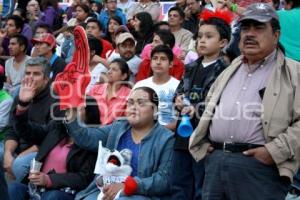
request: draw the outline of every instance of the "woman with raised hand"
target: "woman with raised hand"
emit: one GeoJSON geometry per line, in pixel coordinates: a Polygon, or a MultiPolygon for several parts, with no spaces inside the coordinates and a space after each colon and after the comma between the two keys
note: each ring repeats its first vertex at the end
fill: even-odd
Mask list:
{"type": "MultiPolygon", "coordinates": [[[[153,199],[170,199],[170,175],[173,152],[172,147],[174,142],[173,133],[158,123],[156,119],[156,115],[158,103],[158,97],[154,90],[147,87],[141,87],[132,91],[127,101],[126,115],[126,119],[117,121],[110,125],[98,128],[91,128],[81,127],[76,120],[76,109],[68,110],[66,118],[68,122],[66,125],[68,132],[73,139],[74,137],[74,142],[82,148],[96,152],[98,151],[99,140],[101,140],[103,145],[112,150],[116,149],[120,151],[126,148],[132,150],[132,158],[131,162],[132,172],[130,177],[126,179],[124,183],[118,183],[105,186],[103,190],[104,194],[103,200],[110,200],[114,199],[116,194],[121,190],[122,192],[118,200],[127,200],[136,199],[140,200],[153,199]]],[[[95,180],[84,190],[76,195],[76,199],[95,200],[100,192],[96,185],[95,180]]]]}

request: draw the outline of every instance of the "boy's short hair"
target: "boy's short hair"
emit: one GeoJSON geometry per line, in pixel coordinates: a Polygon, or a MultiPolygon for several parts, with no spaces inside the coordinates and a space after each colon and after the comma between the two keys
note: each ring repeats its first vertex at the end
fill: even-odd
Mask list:
{"type": "Polygon", "coordinates": [[[174,57],[173,54],[172,49],[169,47],[165,45],[160,45],[156,46],[153,50],[152,48],[151,55],[151,61],[152,59],[156,53],[164,53],[166,54],[169,61],[170,62],[172,62],[174,57]]]}
{"type": "Polygon", "coordinates": [[[225,39],[227,39],[229,43],[231,36],[231,29],[230,25],[227,24],[224,20],[217,18],[210,18],[210,19],[200,22],[200,28],[203,25],[211,25],[215,26],[220,36],[220,40],[225,39]]]}
{"type": "Polygon", "coordinates": [[[95,18],[90,18],[86,23],[86,24],[91,23],[96,23],[96,24],[101,32],[101,30],[103,30],[100,22],[95,18]]]}
{"type": "Polygon", "coordinates": [[[179,7],[177,6],[173,6],[175,7],[171,7],[168,12],[168,16],[169,15],[171,11],[175,11],[178,12],[178,13],[183,20],[185,17],[184,11],[179,7]]]}
{"type": "Polygon", "coordinates": [[[8,16],[7,21],[9,20],[13,20],[15,23],[16,28],[21,30],[20,33],[22,30],[24,26],[24,22],[23,20],[20,16],[14,15],[13,15],[9,17],[8,16]]]}
{"type": "Polygon", "coordinates": [[[13,36],[9,39],[16,38],[18,44],[21,46],[23,45],[24,47],[23,53],[24,51],[26,54],[28,46],[28,41],[26,37],[22,35],[18,34],[13,36]]]}
{"type": "Polygon", "coordinates": [[[39,28],[45,29],[47,33],[52,33],[52,31],[49,25],[44,23],[40,23],[42,24],[38,24],[35,28],[34,32],[37,32],[35,31],[39,28]]]}
{"type": "Polygon", "coordinates": [[[174,47],[175,43],[175,37],[172,32],[171,32],[168,30],[158,30],[154,33],[159,36],[163,43],[163,44],[168,46],[172,49],[174,47]]]}

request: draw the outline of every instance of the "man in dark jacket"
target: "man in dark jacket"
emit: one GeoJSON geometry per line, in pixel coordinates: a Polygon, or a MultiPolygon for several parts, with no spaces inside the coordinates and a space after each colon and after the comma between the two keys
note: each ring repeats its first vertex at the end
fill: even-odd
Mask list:
{"type": "MultiPolygon", "coordinates": [[[[50,68],[48,62],[45,58],[39,57],[35,57],[37,58],[32,58],[27,61],[25,67],[25,77],[32,77],[35,81],[37,91],[37,95],[33,99],[28,106],[28,117],[30,121],[38,123],[43,124],[47,123],[51,118],[51,114],[55,114],[59,112],[52,106],[55,100],[51,97],[49,80],[50,68]]],[[[4,163],[4,167],[8,174],[12,178],[16,177],[16,181],[21,181],[24,177],[29,169],[30,160],[35,157],[38,148],[31,142],[26,141],[11,127],[14,122],[12,118],[11,123],[9,130],[6,133],[5,140],[4,163]]],[[[18,97],[16,98],[13,108],[15,108],[18,97]]]]}

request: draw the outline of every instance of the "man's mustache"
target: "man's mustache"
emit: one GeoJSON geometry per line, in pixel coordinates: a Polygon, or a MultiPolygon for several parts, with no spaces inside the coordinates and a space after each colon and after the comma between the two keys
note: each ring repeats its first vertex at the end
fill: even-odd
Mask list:
{"type": "Polygon", "coordinates": [[[243,42],[243,44],[251,44],[258,45],[259,44],[254,38],[250,37],[246,37],[243,42]]]}

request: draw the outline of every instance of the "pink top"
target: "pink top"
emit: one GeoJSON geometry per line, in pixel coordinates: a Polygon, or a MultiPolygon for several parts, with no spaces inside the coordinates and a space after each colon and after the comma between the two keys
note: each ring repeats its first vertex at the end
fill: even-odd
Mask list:
{"type": "MultiPolygon", "coordinates": [[[[152,47],[151,43],[149,44],[147,44],[143,49],[140,55],[140,56],[142,60],[146,59],[150,59],[151,55],[152,47]]],[[[182,53],[182,52],[181,48],[177,45],[175,45],[172,50],[174,55],[177,57],[179,57],[182,53]]]]}
{"type": "MultiPolygon", "coordinates": [[[[71,149],[72,144],[68,144],[67,141],[68,141],[67,138],[65,138],[59,142],[49,153],[46,158],[42,169],[42,172],[47,173],[52,170],[55,170],[56,173],[66,173],[67,171],[67,156],[69,152],[71,149]]],[[[47,187],[49,187],[52,185],[48,175],[47,180],[47,187]]]]}
{"type": "Polygon", "coordinates": [[[130,88],[123,85],[120,88],[113,97],[109,100],[107,100],[107,90],[108,83],[103,83],[105,84],[96,85],[91,89],[89,95],[95,98],[97,102],[99,108],[100,114],[100,120],[102,125],[105,125],[110,124],[117,118],[125,115],[125,113],[127,98],[128,97],[131,90],[130,88]]]}
{"type": "Polygon", "coordinates": [[[66,165],[67,156],[71,148],[72,144],[67,144],[67,140],[66,138],[62,140],[49,152],[49,153],[46,159],[45,160],[43,167],[42,172],[47,173],[52,170],[54,169],[56,173],[65,173],[67,172],[66,165]]]}

